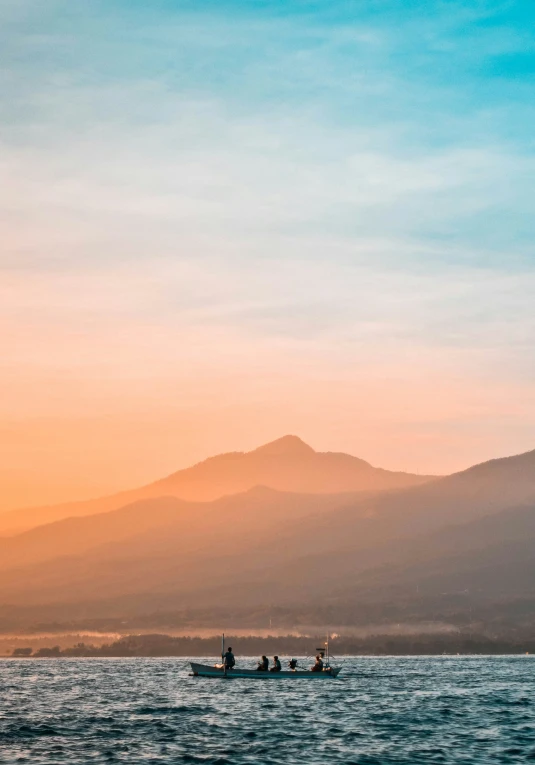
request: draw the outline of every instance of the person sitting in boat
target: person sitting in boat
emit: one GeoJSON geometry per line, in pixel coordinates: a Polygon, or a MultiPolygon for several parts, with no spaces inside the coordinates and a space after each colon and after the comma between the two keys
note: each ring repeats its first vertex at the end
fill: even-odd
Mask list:
{"type": "Polygon", "coordinates": [[[222,657],[223,663],[225,670],[232,669],[235,665],[235,657],[230,646],[222,657]]]}
{"type": "Polygon", "coordinates": [[[323,661],[321,656],[319,653],[317,656],[316,654],[316,659],[315,664],[311,667],[311,671],[314,672],[322,672],[324,667],[323,661]]]}
{"type": "Polygon", "coordinates": [[[257,670],[260,671],[268,671],[269,667],[269,662],[267,657],[268,656],[262,655],[261,659],[258,663],[257,670]]]}
{"type": "Polygon", "coordinates": [[[298,662],[296,659],[292,658],[288,663],[288,666],[292,671],[296,670],[298,662]]]}
{"type": "Polygon", "coordinates": [[[273,665],[270,669],[271,672],[277,672],[281,671],[282,667],[281,668],[281,663],[278,656],[274,656],[273,659],[273,665]]]}

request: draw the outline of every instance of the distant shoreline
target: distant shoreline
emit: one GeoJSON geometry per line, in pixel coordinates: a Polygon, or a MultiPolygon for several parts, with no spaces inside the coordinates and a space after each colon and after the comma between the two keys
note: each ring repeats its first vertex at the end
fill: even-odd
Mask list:
{"type": "MultiPolygon", "coordinates": [[[[361,639],[339,636],[330,641],[330,650],[335,656],[370,657],[405,656],[505,656],[535,654],[535,638],[521,640],[495,639],[482,635],[455,634],[436,636],[423,635],[409,636],[392,636],[376,635],[361,639]]],[[[174,637],[163,634],[127,635],[114,642],[94,645],[80,641],[75,645],[61,647],[56,645],[34,649],[31,639],[16,642],[20,644],[3,658],[156,658],[181,658],[218,657],[221,649],[220,637],[202,638],[174,637]]],[[[293,636],[261,638],[253,636],[243,637],[227,635],[227,645],[232,645],[237,656],[250,657],[278,654],[282,656],[312,656],[325,645],[325,636],[303,638],[293,636]]]]}

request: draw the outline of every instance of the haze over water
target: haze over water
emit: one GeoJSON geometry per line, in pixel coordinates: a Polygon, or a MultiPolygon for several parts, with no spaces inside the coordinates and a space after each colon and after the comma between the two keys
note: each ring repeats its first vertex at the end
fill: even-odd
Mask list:
{"type": "MultiPolygon", "coordinates": [[[[420,763],[513,764],[535,760],[534,657],[473,657],[345,658],[340,679],[333,681],[214,681],[190,677],[187,661],[172,659],[68,660],[7,660],[0,665],[0,763],[60,763],[201,763],[205,765],[280,764],[416,765],[420,763]]],[[[240,664],[253,664],[249,658],[240,664]]]]}

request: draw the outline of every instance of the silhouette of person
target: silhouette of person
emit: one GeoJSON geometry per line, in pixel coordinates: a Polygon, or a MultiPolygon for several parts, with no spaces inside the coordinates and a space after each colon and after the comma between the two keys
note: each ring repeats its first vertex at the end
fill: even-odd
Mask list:
{"type": "Polygon", "coordinates": [[[281,671],[282,667],[281,668],[281,663],[278,656],[274,656],[273,659],[273,665],[270,670],[272,672],[276,672],[281,671]]]}
{"type": "Polygon", "coordinates": [[[222,657],[224,668],[227,670],[232,669],[235,665],[235,657],[230,646],[222,657]]]}

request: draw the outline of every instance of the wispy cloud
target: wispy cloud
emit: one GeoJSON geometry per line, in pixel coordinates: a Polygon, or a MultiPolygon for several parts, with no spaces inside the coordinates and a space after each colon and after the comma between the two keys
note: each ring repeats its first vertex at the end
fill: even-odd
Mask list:
{"type": "MultiPolygon", "coordinates": [[[[4,413],[19,418],[69,411],[71,417],[82,406],[74,385],[88,386],[103,409],[117,407],[117,392],[129,380],[128,407],[171,404],[173,386],[179,386],[184,404],[213,399],[223,377],[242,392],[244,407],[263,399],[266,409],[280,407],[279,423],[290,422],[298,388],[311,386],[310,406],[317,410],[326,383],[345,385],[343,400],[351,412],[351,394],[368,397],[369,409],[358,406],[344,424],[318,424],[318,434],[341,432],[347,449],[359,417],[382,418],[388,395],[402,407],[394,388],[402,379],[420,393],[410,399],[406,424],[424,433],[432,411],[422,402],[447,380],[463,379],[473,398],[484,379],[496,418],[509,417],[525,446],[525,422],[535,422],[529,391],[534,372],[535,330],[533,237],[535,85],[532,76],[534,37],[519,5],[488,2],[408,4],[285,3],[75,3],[0,2],[2,66],[0,111],[1,295],[0,319],[7,342],[1,364],[5,382],[4,413]],[[526,405],[512,412],[506,386],[526,405]],[[391,380],[374,404],[373,394],[382,379],[391,380]],[[46,397],[34,391],[47,379],[46,397]]],[[[493,419],[490,405],[473,416],[472,445],[493,419]]],[[[444,402],[436,404],[456,422],[455,406],[444,402]]],[[[209,408],[215,422],[227,421],[217,406],[209,408]]],[[[260,416],[251,426],[264,433],[267,423],[260,416]]]]}

